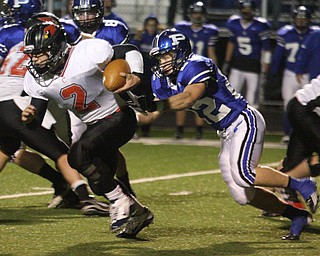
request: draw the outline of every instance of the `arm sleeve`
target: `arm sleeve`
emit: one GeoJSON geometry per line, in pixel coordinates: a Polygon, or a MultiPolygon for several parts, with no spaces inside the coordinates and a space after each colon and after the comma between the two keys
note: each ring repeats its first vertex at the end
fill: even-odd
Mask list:
{"type": "Polygon", "coordinates": [[[41,125],[45,115],[47,109],[48,103],[48,101],[42,99],[32,98],[30,104],[36,107],[36,114],[35,118],[31,123],[27,124],[27,127],[31,129],[38,127],[41,125]]]}
{"type": "Polygon", "coordinates": [[[142,56],[137,47],[131,44],[124,44],[122,45],[117,45],[113,46],[114,52],[113,59],[123,59],[127,60],[130,66],[131,72],[137,75],[141,78],[142,78],[143,70],[143,60],[142,56]]]}

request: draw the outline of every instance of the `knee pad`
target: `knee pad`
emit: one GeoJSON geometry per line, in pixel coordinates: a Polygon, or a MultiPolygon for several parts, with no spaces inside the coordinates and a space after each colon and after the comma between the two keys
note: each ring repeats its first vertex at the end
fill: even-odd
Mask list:
{"type": "Polygon", "coordinates": [[[88,180],[89,185],[93,192],[97,195],[102,195],[109,191],[111,187],[113,187],[115,183],[114,176],[114,172],[111,171],[105,163],[103,163],[100,159],[95,161],[94,162],[94,163],[89,166],[85,169],[81,171],[81,175],[82,173],[88,180]]]}

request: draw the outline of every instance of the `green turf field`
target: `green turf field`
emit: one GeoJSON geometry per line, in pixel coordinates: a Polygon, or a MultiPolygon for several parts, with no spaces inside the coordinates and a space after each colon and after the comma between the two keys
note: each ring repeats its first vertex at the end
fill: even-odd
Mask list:
{"type": "MultiPolygon", "coordinates": [[[[46,204],[51,200],[50,183],[11,164],[6,167],[0,175],[0,255],[14,256],[31,255],[48,256],[95,255],[147,256],[230,255],[298,255],[303,256],[320,255],[320,225],[315,214],[316,222],[312,223],[301,236],[301,240],[297,242],[281,242],[281,236],[287,233],[290,223],[285,219],[260,217],[260,211],[249,206],[242,207],[233,202],[218,170],[217,157],[219,150],[218,146],[162,145],[147,145],[140,143],[130,143],[123,147],[134,188],[141,202],[147,205],[155,214],[154,224],[140,232],[137,240],[119,239],[109,232],[109,219],[100,217],[84,217],[78,210],[66,209],[47,209],[46,204]],[[2,198],[6,195],[23,194],[48,192],[43,195],[23,196],[12,198],[2,198]],[[194,173],[211,170],[211,174],[194,173]],[[189,178],[186,173],[193,173],[189,178]],[[167,175],[180,174],[173,177],[167,175]]],[[[284,156],[285,150],[280,147],[273,149],[265,149],[261,163],[275,163],[284,156]]]]}

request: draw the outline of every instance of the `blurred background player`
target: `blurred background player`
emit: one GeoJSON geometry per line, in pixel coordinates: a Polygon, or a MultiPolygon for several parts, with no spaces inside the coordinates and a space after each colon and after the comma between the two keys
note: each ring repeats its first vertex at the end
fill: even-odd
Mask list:
{"type": "Polygon", "coordinates": [[[295,72],[295,68],[297,60],[297,54],[301,45],[311,33],[312,33],[320,27],[310,27],[311,13],[305,6],[299,6],[294,10],[292,15],[293,19],[293,25],[286,25],[277,31],[277,42],[272,59],[272,62],[270,70],[271,75],[275,76],[280,72],[282,67],[284,66],[282,85],[282,96],[284,108],[284,135],[281,140],[284,144],[289,141],[290,127],[287,117],[286,108],[289,101],[294,95],[294,93],[304,85],[308,83],[309,79],[307,75],[302,77],[301,81],[297,81],[295,72]]]}
{"type": "Polygon", "coordinates": [[[297,60],[295,68],[296,78],[300,85],[307,75],[309,81],[317,77],[320,73],[320,30],[316,30],[308,36],[302,44],[298,52],[297,56],[297,60]]]}
{"type": "Polygon", "coordinates": [[[121,22],[127,26],[128,28],[127,24],[124,19],[114,12],[113,13],[112,8],[116,7],[116,0],[103,0],[104,2],[104,19],[107,20],[117,20],[121,22]]]}
{"type": "MultiPolygon", "coordinates": [[[[154,60],[150,58],[149,53],[152,47],[152,42],[154,38],[158,33],[160,28],[159,22],[157,17],[153,15],[149,15],[144,21],[143,25],[143,29],[137,31],[133,38],[130,42],[138,47],[143,57],[144,63],[144,68],[143,81],[142,86],[145,93],[151,96],[152,94],[151,84],[151,80],[152,74],[151,67],[155,65],[154,60]]],[[[150,130],[151,124],[143,124],[139,126],[140,132],[140,136],[145,137],[149,137],[150,130]]]]}
{"type": "MultiPolygon", "coordinates": [[[[39,152],[44,154],[56,162],[57,166],[65,178],[79,197],[82,203],[82,209],[85,214],[96,214],[108,215],[108,205],[100,203],[90,197],[85,183],[76,170],[72,169],[66,161],[66,154],[69,148],[57,138],[52,130],[40,129],[39,133],[29,131],[26,126],[21,123],[17,113],[21,113],[21,109],[26,105],[26,97],[20,97],[23,90],[23,81],[26,70],[26,66],[29,61],[29,57],[23,53],[23,40],[28,19],[34,14],[42,10],[42,2],[39,0],[29,0],[15,6],[13,0],[5,1],[5,12],[8,22],[12,23],[0,30],[1,58],[1,82],[0,87],[3,92],[3,101],[1,102],[2,108],[5,113],[1,115],[2,119],[2,135],[5,136],[3,140],[8,137],[13,139],[13,144],[16,145],[16,150],[11,149],[7,157],[14,154],[18,150],[20,145],[20,141],[22,141],[39,152]],[[49,147],[48,143],[53,143],[49,147]],[[18,140],[19,144],[14,142],[18,140]]],[[[25,168],[27,162],[38,161],[38,166],[44,163],[41,159],[30,154],[26,153],[20,155],[20,163],[23,163],[25,168]]],[[[49,129],[54,121],[45,126],[49,129]]],[[[70,35],[69,39],[74,38],[70,35]]],[[[79,38],[79,34],[75,38],[79,38]]],[[[32,164],[29,168],[28,169],[32,168],[32,164]]],[[[37,170],[32,171],[37,173],[37,170]]]]}
{"type": "Polygon", "coordinates": [[[225,61],[222,70],[225,74],[229,74],[229,80],[237,92],[241,92],[245,83],[246,85],[246,90],[245,97],[251,106],[259,107],[259,101],[263,101],[263,90],[262,86],[265,79],[265,75],[268,71],[269,65],[271,60],[270,29],[270,24],[264,19],[260,17],[255,17],[257,5],[255,1],[245,0],[240,0],[239,3],[240,16],[233,16],[228,20],[227,27],[230,32],[230,38],[226,50],[225,61]],[[229,73],[229,67],[231,67],[230,74],[229,73]]]}
{"type": "MultiPolygon", "coordinates": [[[[180,31],[187,35],[190,40],[192,47],[192,52],[212,59],[217,64],[217,59],[215,50],[215,46],[218,40],[218,29],[215,25],[211,24],[205,24],[207,20],[207,10],[203,2],[199,1],[195,3],[190,5],[188,10],[188,14],[190,21],[183,21],[175,25],[175,28],[180,31]]],[[[176,112],[176,129],[175,138],[179,139],[183,137],[185,123],[186,117],[186,110],[176,112]]],[[[201,139],[203,134],[204,120],[195,115],[196,133],[196,139],[201,139]]]]}

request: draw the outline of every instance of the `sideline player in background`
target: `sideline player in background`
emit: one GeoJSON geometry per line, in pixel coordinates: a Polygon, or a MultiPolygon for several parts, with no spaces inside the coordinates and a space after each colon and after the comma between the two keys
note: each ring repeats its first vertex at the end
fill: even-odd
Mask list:
{"type": "Polygon", "coordinates": [[[284,143],[288,143],[291,128],[287,117],[286,108],[289,101],[293,97],[295,92],[305,84],[308,83],[309,79],[307,74],[304,75],[299,82],[296,80],[295,68],[297,60],[297,54],[300,47],[307,37],[316,30],[319,30],[319,27],[310,26],[311,14],[309,10],[304,6],[298,6],[293,12],[293,25],[286,25],[277,31],[277,42],[272,59],[272,62],[270,70],[271,75],[275,76],[284,64],[285,68],[283,73],[282,86],[282,94],[284,109],[284,135],[281,140],[284,143]]]}
{"type": "Polygon", "coordinates": [[[113,59],[122,58],[129,62],[132,74],[126,74],[126,86],[134,86],[141,82],[140,77],[143,71],[143,65],[142,56],[133,45],[118,45],[114,47],[104,40],[98,39],[84,40],[72,48],[68,45],[63,27],[51,22],[45,22],[41,24],[36,24],[27,30],[24,42],[25,52],[30,56],[31,60],[24,82],[24,90],[32,97],[31,104],[22,112],[22,120],[30,125],[37,127],[41,121],[49,100],[53,100],[59,105],[74,112],[87,126],[79,140],[71,145],[68,156],[68,161],[72,167],[76,169],[88,179],[90,187],[95,194],[103,196],[110,201],[111,232],[118,232],[117,237],[134,237],[145,227],[153,222],[153,214],[148,208],[141,205],[134,197],[125,193],[114,178],[117,167],[119,148],[129,141],[134,134],[136,127],[136,117],[134,111],[123,102],[118,101],[115,94],[107,90],[103,85],[102,79],[103,71],[108,63],[113,59]]]}
{"type": "Polygon", "coordinates": [[[244,85],[246,82],[246,92],[245,97],[248,101],[250,105],[257,108],[263,99],[263,85],[265,77],[269,70],[269,66],[271,59],[270,30],[270,24],[263,18],[254,16],[256,11],[257,5],[255,1],[245,0],[239,0],[239,8],[241,16],[233,16],[228,20],[227,27],[230,32],[230,38],[226,50],[225,61],[222,70],[225,74],[229,74],[229,80],[237,92],[241,92],[244,85]],[[231,67],[230,74],[229,73],[229,67],[231,67]]]}
{"type": "MultiPolygon", "coordinates": [[[[190,22],[186,21],[179,22],[174,26],[177,30],[181,31],[189,37],[191,44],[193,52],[212,59],[217,65],[217,59],[215,46],[218,40],[218,29],[215,25],[211,24],[205,24],[207,20],[207,10],[203,2],[199,1],[195,3],[190,5],[188,9],[188,15],[190,19],[190,22]]],[[[176,129],[175,138],[179,139],[183,137],[185,121],[186,117],[186,110],[176,112],[176,129]]],[[[195,115],[196,133],[196,139],[201,139],[203,135],[204,120],[195,115]]]]}
{"type": "Polygon", "coordinates": [[[216,66],[211,59],[191,53],[191,48],[188,37],[179,31],[173,30],[165,30],[155,38],[150,55],[157,60],[157,65],[153,68],[154,72],[152,83],[153,92],[160,101],[146,102],[147,111],[159,111],[172,110],[177,111],[188,108],[203,118],[217,131],[221,141],[221,151],[219,155],[219,163],[223,178],[230,190],[232,196],[237,203],[241,205],[248,204],[260,209],[278,213],[291,220],[290,233],[282,238],[286,240],[298,240],[301,233],[310,220],[308,211],[298,209],[282,201],[273,193],[261,187],[288,187],[298,191],[304,199],[312,212],[316,211],[318,203],[316,184],[311,179],[294,179],[274,169],[264,166],[259,166],[259,161],[262,153],[265,129],[265,123],[263,117],[255,108],[251,107],[243,97],[233,89],[227,79],[216,66]]]}

